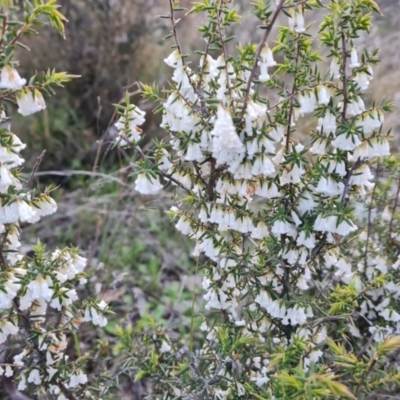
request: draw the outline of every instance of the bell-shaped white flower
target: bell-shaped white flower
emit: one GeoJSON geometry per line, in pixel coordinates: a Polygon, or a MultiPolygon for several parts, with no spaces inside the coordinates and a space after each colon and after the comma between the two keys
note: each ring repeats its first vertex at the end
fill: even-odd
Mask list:
{"type": "Polygon", "coordinates": [[[304,16],[302,12],[296,12],[295,15],[295,22],[294,31],[298,33],[302,33],[306,31],[305,26],[304,16]]]}
{"type": "Polygon", "coordinates": [[[1,164],[0,167],[0,193],[7,193],[7,191],[10,186],[14,186],[17,190],[21,189],[22,185],[20,183],[14,176],[6,166],[5,164],[1,164]]]}
{"type": "MultiPolygon", "coordinates": [[[[355,98],[347,104],[347,114],[349,117],[356,116],[363,113],[365,110],[365,105],[363,101],[360,97],[357,97],[355,98]]],[[[343,103],[342,106],[343,108],[343,103]]]]}
{"type": "Polygon", "coordinates": [[[272,67],[276,65],[276,63],[273,57],[273,55],[272,51],[267,44],[264,44],[264,45],[260,54],[260,59],[262,64],[263,63],[268,67],[272,67]]]}
{"type": "Polygon", "coordinates": [[[353,157],[356,161],[358,158],[363,159],[370,159],[376,157],[381,157],[390,155],[390,147],[387,138],[381,137],[375,137],[365,141],[358,147],[354,150],[353,157]]]}
{"type": "Polygon", "coordinates": [[[102,299],[97,305],[99,309],[98,311],[94,306],[89,306],[85,309],[83,321],[87,322],[91,322],[95,325],[100,326],[98,327],[103,327],[107,325],[107,318],[103,315],[102,311],[104,311],[107,306],[107,305],[102,299]]]}
{"type": "Polygon", "coordinates": [[[40,91],[36,90],[32,93],[29,89],[24,89],[18,93],[17,98],[16,96],[18,106],[19,106],[18,112],[24,116],[27,116],[33,114],[46,108],[46,105],[43,96],[40,91]]]}
{"type": "Polygon", "coordinates": [[[328,111],[323,118],[320,118],[319,120],[317,129],[321,131],[321,129],[326,136],[330,133],[335,133],[337,128],[336,121],[336,116],[331,113],[328,111]]]}
{"type": "Polygon", "coordinates": [[[325,105],[326,105],[329,103],[331,96],[331,95],[328,88],[327,87],[323,85],[319,85],[317,89],[318,95],[318,104],[325,105]]]}
{"type": "Polygon", "coordinates": [[[19,328],[12,323],[4,319],[0,322],[0,344],[4,343],[7,339],[9,335],[14,335],[19,332],[19,328]]]}
{"type": "MultiPolygon", "coordinates": [[[[137,107],[133,105],[129,105],[126,109],[123,116],[121,116],[115,126],[128,140],[136,142],[141,139],[142,129],[138,128],[145,122],[145,112],[141,110],[137,107]]],[[[129,144],[125,138],[120,138],[118,142],[119,146],[128,146],[129,144]]]]}
{"type": "Polygon", "coordinates": [[[32,369],[27,379],[28,384],[29,383],[32,383],[36,385],[40,385],[42,382],[41,376],[40,375],[40,371],[37,369],[32,369]]]}
{"type": "Polygon", "coordinates": [[[243,157],[245,152],[245,148],[243,144],[240,140],[236,132],[236,130],[231,117],[227,109],[226,109],[221,105],[219,105],[213,131],[211,133],[213,138],[212,141],[212,153],[219,165],[227,164],[229,165],[235,162],[240,162],[243,157]]]}
{"type": "Polygon", "coordinates": [[[308,113],[312,113],[315,109],[317,105],[317,101],[315,96],[313,92],[310,91],[310,92],[302,94],[299,95],[298,100],[300,104],[300,109],[299,111],[301,115],[307,114],[308,113]]]}
{"type": "Polygon", "coordinates": [[[333,80],[335,80],[339,79],[341,75],[340,71],[340,67],[341,68],[339,59],[337,57],[333,57],[330,66],[330,74],[333,80]]]}
{"type": "Polygon", "coordinates": [[[179,65],[178,64],[182,62],[182,59],[180,54],[178,50],[174,50],[166,59],[164,59],[165,64],[169,66],[170,67],[175,68],[179,65]]]}
{"type": "Polygon", "coordinates": [[[140,193],[146,195],[152,195],[158,193],[163,187],[157,178],[150,177],[144,172],[140,174],[139,175],[135,182],[135,190],[136,190],[140,193]]]}
{"type": "Polygon", "coordinates": [[[17,70],[8,65],[5,65],[1,71],[0,80],[0,88],[3,89],[9,89],[15,91],[22,89],[26,83],[26,79],[20,77],[20,76],[17,70]]]}
{"type": "Polygon", "coordinates": [[[342,134],[337,136],[333,142],[332,140],[332,146],[333,146],[338,149],[345,151],[352,151],[361,144],[361,142],[356,134],[348,134],[344,133],[342,134]]]}
{"type": "Polygon", "coordinates": [[[360,67],[361,63],[360,65],[358,58],[357,50],[354,46],[351,51],[351,57],[350,68],[355,68],[360,67]]]}
{"type": "Polygon", "coordinates": [[[88,380],[87,377],[88,376],[81,371],[75,371],[74,374],[70,375],[70,380],[68,384],[68,387],[71,388],[76,388],[77,386],[86,384],[88,380]]]}

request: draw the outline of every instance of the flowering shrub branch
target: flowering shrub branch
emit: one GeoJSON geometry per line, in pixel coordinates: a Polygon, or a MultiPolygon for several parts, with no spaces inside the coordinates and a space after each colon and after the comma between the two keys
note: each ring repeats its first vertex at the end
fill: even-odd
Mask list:
{"type": "Polygon", "coordinates": [[[53,0],[47,2],[36,0],[32,3],[24,0],[24,21],[17,21],[20,11],[11,1],[1,2],[2,32],[0,46],[0,113],[1,124],[0,135],[0,231],[2,236],[0,242],[0,343],[1,347],[0,374],[16,382],[19,391],[28,391],[36,398],[77,399],[82,397],[93,398],[101,391],[100,382],[96,382],[96,387],[92,388],[87,385],[88,379],[85,370],[88,354],[73,360],[67,353],[68,338],[78,330],[80,324],[86,321],[98,326],[105,326],[107,321],[105,316],[107,305],[104,301],[79,299],[78,290],[86,281],[85,269],[86,261],[75,248],[58,249],[50,253],[40,242],[33,248],[33,255],[29,257],[19,252],[21,225],[36,223],[42,218],[55,212],[58,206],[51,197],[52,187],[47,188],[43,193],[28,188],[45,153],[40,154],[28,180],[24,181],[20,167],[25,163],[20,154],[26,147],[11,130],[11,117],[16,103],[20,114],[27,116],[46,109],[45,95],[54,94],[54,87],[60,86],[74,77],[64,72],[48,71],[40,77],[36,74],[28,80],[20,76],[17,70],[18,62],[15,58],[15,46],[26,47],[22,41],[25,35],[35,33],[34,27],[50,22],[63,35],[65,17],[58,11],[59,5],[53,0]]]}

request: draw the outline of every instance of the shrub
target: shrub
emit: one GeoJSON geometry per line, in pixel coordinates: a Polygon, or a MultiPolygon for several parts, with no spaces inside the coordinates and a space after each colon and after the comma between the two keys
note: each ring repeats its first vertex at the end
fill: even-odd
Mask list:
{"type": "MultiPolygon", "coordinates": [[[[124,366],[123,373],[136,371],[136,380],[151,377],[153,388],[149,398],[178,399],[216,398],[221,399],[290,399],[371,398],[385,390],[396,390],[400,378],[396,363],[388,356],[400,347],[398,301],[399,283],[397,194],[393,195],[394,179],[398,180],[398,160],[381,158],[389,156],[390,132],[383,131],[384,114],[392,110],[389,102],[365,104],[363,100],[378,60],[378,50],[356,48],[359,34],[371,30],[371,13],[380,13],[374,0],[277,0],[275,9],[261,0],[253,3],[253,12],[260,21],[263,37],[259,44],[239,44],[234,55],[230,53],[227,44],[235,39],[226,34],[241,18],[231,1],[222,0],[195,2],[189,15],[203,14],[205,22],[198,29],[206,44],[200,55],[199,67],[193,70],[181,45],[176,14],[183,11],[178,1],[169,0],[170,11],[162,17],[171,21],[172,54],[164,61],[174,70],[171,87],[161,90],[154,86],[143,85],[143,97],[157,103],[156,112],[162,112],[162,126],[169,135],[145,153],[139,146],[145,114],[126,97],[126,105],[118,107],[120,113],[118,146],[135,148],[136,190],[145,195],[154,195],[168,185],[175,204],[169,213],[177,229],[195,242],[194,253],[204,274],[205,306],[202,312],[204,341],[195,349],[191,332],[176,339],[164,329],[138,333],[137,337],[124,345],[133,352],[124,366]],[[323,8],[323,19],[316,37],[309,35],[303,16],[323,8]],[[300,139],[295,125],[306,116],[313,125],[308,136],[300,139]],[[274,26],[279,14],[288,16],[288,26],[274,26]],[[276,45],[268,44],[270,33],[278,29],[276,45]]],[[[120,338],[133,336],[129,327],[121,331],[120,338]]]]}

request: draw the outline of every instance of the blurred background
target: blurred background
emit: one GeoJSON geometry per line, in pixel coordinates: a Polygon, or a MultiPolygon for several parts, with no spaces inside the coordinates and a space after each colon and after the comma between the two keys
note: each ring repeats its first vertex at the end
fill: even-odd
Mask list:
{"type": "MultiPolygon", "coordinates": [[[[51,28],[42,29],[40,36],[30,38],[26,43],[32,52],[21,51],[18,57],[21,61],[20,74],[25,77],[32,76],[35,72],[51,68],[82,76],[58,91],[57,96],[47,100],[47,109],[42,113],[13,121],[13,130],[27,145],[24,155],[27,161],[26,170],[30,170],[42,150],[47,149],[35,183],[41,187],[54,182],[59,187],[54,193],[60,209],[57,213],[31,228],[24,229],[26,252],[38,237],[51,248],[70,244],[80,247],[88,258],[93,277],[88,290],[111,302],[116,315],[104,332],[81,332],[80,346],[85,350],[85,344],[97,339],[103,352],[110,355],[108,369],[117,371],[118,354],[113,346],[117,341],[116,326],[145,319],[150,326],[159,324],[183,331],[190,329],[193,292],[201,300],[201,288],[199,274],[191,254],[191,244],[183,240],[170,224],[164,212],[170,207],[169,200],[161,195],[156,198],[142,197],[135,193],[133,182],[126,168],[133,154],[112,148],[116,117],[113,104],[122,100],[126,90],[135,93],[138,81],[150,84],[166,85],[172,73],[162,61],[170,52],[170,42],[164,42],[162,38],[170,32],[169,21],[157,17],[168,12],[167,0],[60,0],[61,10],[68,20],[65,41],[51,28]]],[[[360,46],[380,47],[382,63],[376,68],[370,91],[378,102],[383,98],[400,101],[399,54],[400,33],[398,29],[400,0],[380,0],[379,4],[384,15],[376,17],[372,37],[359,39],[360,46]]],[[[182,19],[178,26],[179,34],[185,53],[205,46],[193,28],[202,21],[189,17],[182,19]]],[[[246,42],[258,39],[257,23],[249,13],[247,0],[235,1],[243,17],[237,31],[238,41],[246,42]]],[[[138,95],[132,100],[147,112],[145,147],[154,136],[162,137],[159,116],[151,116],[152,104],[143,104],[138,95]]],[[[149,389],[140,384],[125,381],[126,398],[138,398],[149,389]]],[[[396,148],[400,143],[398,136],[400,121],[397,110],[386,118],[386,127],[392,126],[396,148]]],[[[314,13],[306,22],[312,24],[311,32],[317,32],[319,17],[314,13]]],[[[310,127],[305,120],[298,128],[305,136],[310,127]]],[[[181,5],[189,7],[191,2],[184,0],[181,5]]]]}

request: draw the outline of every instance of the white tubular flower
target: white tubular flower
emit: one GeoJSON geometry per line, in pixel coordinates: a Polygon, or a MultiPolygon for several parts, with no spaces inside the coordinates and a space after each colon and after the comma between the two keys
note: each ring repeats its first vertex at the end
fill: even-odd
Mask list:
{"type": "Polygon", "coordinates": [[[61,311],[62,307],[67,307],[69,306],[79,299],[77,293],[75,289],[68,289],[64,288],[63,290],[62,288],[58,294],[58,297],[53,298],[53,299],[50,304],[51,307],[61,311]],[[61,303],[60,301],[61,298],[61,303]]]}
{"type": "Polygon", "coordinates": [[[1,71],[0,82],[0,88],[3,89],[9,89],[13,91],[21,90],[26,83],[26,79],[20,77],[18,71],[10,66],[6,65],[1,71]]]}
{"type": "Polygon", "coordinates": [[[351,185],[362,186],[366,186],[366,187],[371,189],[374,185],[369,181],[374,179],[374,174],[373,176],[368,165],[364,164],[359,168],[353,171],[353,174],[351,175],[349,184],[351,185]]]}
{"type": "Polygon", "coordinates": [[[249,99],[244,117],[245,117],[245,123],[246,127],[245,130],[248,135],[251,136],[253,135],[253,128],[260,128],[267,120],[266,116],[268,112],[266,106],[255,102],[249,99]]]}
{"type": "Polygon", "coordinates": [[[0,310],[3,309],[8,309],[12,307],[13,301],[22,285],[18,283],[18,279],[13,276],[11,276],[5,284],[4,282],[4,290],[0,290],[0,310]]]}
{"type": "Polygon", "coordinates": [[[351,57],[350,68],[355,68],[360,67],[361,63],[360,65],[358,58],[357,50],[354,46],[351,51],[351,57]]]}
{"type": "Polygon", "coordinates": [[[306,31],[305,27],[304,16],[302,12],[296,12],[295,15],[295,22],[294,31],[298,33],[302,33],[306,31]]]}
{"type": "Polygon", "coordinates": [[[212,308],[216,309],[225,310],[229,308],[230,306],[230,299],[222,289],[215,289],[210,288],[210,290],[203,296],[207,303],[205,307],[208,311],[212,308]]]}
{"type": "Polygon", "coordinates": [[[336,80],[340,78],[341,74],[340,72],[340,68],[341,68],[339,59],[337,57],[333,57],[330,66],[330,73],[332,77],[332,79],[336,80]]]}
{"type": "Polygon", "coordinates": [[[17,391],[22,391],[26,390],[27,385],[26,384],[26,378],[25,374],[22,374],[20,377],[20,379],[18,383],[17,389],[19,390],[17,391]]]}
{"type": "Polygon", "coordinates": [[[307,92],[309,93],[300,94],[298,98],[298,100],[300,104],[300,111],[299,111],[301,115],[314,112],[315,109],[317,105],[317,101],[313,92],[307,92]]]}
{"type": "Polygon", "coordinates": [[[332,197],[340,195],[343,191],[344,186],[342,182],[335,182],[332,178],[328,177],[321,177],[315,190],[316,194],[317,193],[323,194],[327,196],[332,197]]]}
{"type": "Polygon", "coordinates": [[[9,365],[7,365],[5,371],[5,376],[8,377],[12,377],[14,373],[12,367],[9,365]]]}
{"type": "Polygon", "coordinates": [[[245,217],[239,218],[235,221],[234,227],[233,229],[237,230],[237,231],[245,234],[246,233],[252,232],[254,230],[254,226],[250,217],[246,216],[245,217]]]}
{"type": "MultiPolygon", "coordinates": [[[[356,116],[363,113],[365,110],[365,106],[363,101],[360,97],[356,97],[358,98],[352,100],[352,101],[347,104],[347,115],[351,117],[354,116],[356,116]]],[[[343,103],[342,106],[343,108],[343,103]]]]}
{"type": "Polygon", "coordinates": [[[340,134],[342,135],[337,136],[335,140],[331,142],[333,146],[338,149],[345,151],[352,151],[361,144],[361,142],[358,138],[356,134],[352,134],[348,135],[346,133],[340,134]]]}
{"type": "Polygon", "coordinates": [[[253,231],[251,235],[254,239],[262,239],[269,236],[269,230],[265,223],[263,222],[259,222],[257,226],[253,231]]]}
{"type": "Polygon", "coordinates": [[[202,152],[201,147],[199,143],[189,143],[187,146],[187,152],[186,150],[185,160],[188,161],[195,161],[202,162],[205,158],[205,157],[202,152]]]}
{"type": "Polygon", "coordinates": [[[327,87],[323,85],[319,85],[317,90],[318,94],[318,104],[322,105],[326,105],[329,103],[331,96],[331,95],[328,88],[327,87]]]}
{"type": "Polygon", "coordinates": [[[276,63],[273,57],[273,54],[271,50],[267,44],[264,44],[264,45],[260,54],[260,58],[262,62],[266,64],[267,67],[272,67],[276,65],[276,63]]]}
{"type": "Polygon", "coordinates": [[[353,222],[342,221],[337,227],[335,231],[338,234],[342,236],[346,236],[352,232],[356,231],[357,230],[357,226],[352,223],[353,222]]]}
{"type": "Polygon", "coordinates": [[[46,195],[42,195],[32,201],[33,204],[35,208],[35,210],[38,216],[41,217],[53,214],[57,211],[57,203],[50,196],[46,195]]]}
{"type": "MultiPolygon", "coordinates": [[[[129,105],[126,109],[123,116],[121,116],[115,126],[125,137],[131,141],[137,142],[141,139],[142,129],[138,128],[145,122],[145,117],[146,113],[137,107],[133,105],[129,105]]],[[[117,145],[124,146],[128,146],[129,144],[125,138],[120,138],[117,145]]]]}
{"type": "Polygon", "coordinates": [[[298,210],[300,214],[300,215],[304,215],[306,212],[311,210],[315,208],[317,204],[316,203],[313,198],[311,193],[307,192],[302,196],[301,197],[298,206],[298,210]]]}
{"type": "Polygon", "coordinates": [[[354,151],[353,155],[353,159],[357,160],[358,158],[363,159],[371,159],[375,157],[381,157],[390,155],[390,147],[388,142],[386,138],[382,137],[375,137],[365,141],[358,147],[354,151]]]}
{"type": "Polygon", "coordinates": [[[337,216],[333,216],[323,217],[322,215],[318,215],[318,216],[314,224],[314,231],[335,233],[336,229],[337,216]]]}
{"type": "Polygon", "coordinates": [[[269,176],[275,173],[275,168],[273,164],[269,158],[267,157],[260,156],[255,159],[255,161],[251,170],[251,174],[254,176],[269,176]]]}
{"type": "Polygon", "coordinates": [[[367,90],[369,86],[371,78],[366,72],[358,72],[353,79],[357,84],[360,88],[361,91],[363,92],[367,90]]]}
{"type": "Polygon", "coordinates": [[[358,127],[362,127],[364,134],[369,134],[373,132],[375,130],[380,128],[384,121],[384,116],[382,111],[381,110],[373,109],[366,113],[365,113],[357,119],[356,124],[358,127]]]}
{"type": "Polygon", "coordinates": [[[40,91],[36,90],[35,89],[33,94],[29,89],[23,89],[16,97],[19,108],[18,111],[21,115],[26,116],[33,114],[46,108],[46,105],[43,96],[40,91]]]}
{"type": "Polygon", "coordinates": [[[178,50],[174,50],[169,56],[168,58],[164,59],[165,64],[169,66],[169,67],[176,68],[182,61],[182,59],[178,50]]]}
{"type": "Polygon", "coordinates": [[[276,65],[276,63],[273,57],[273,54],[271,50],[267,44],[264,44],[264,45],[260,54],[260,62],[259,60],[260,73],[259,80],[262,82],[268,81],[270,78],[270,76],[268,72],[268,67],[272,67],[276,65]]]}
{"type": "Polygon", "coordinates": [[[40,376],[40,371],[37,369],[33,369],[30,373],[27,379],[28,384],[29,383],[32,383],[36,385],[40,385],[42,382],[42,380],[40,376]]]}
{"type": "Polygon", "coordinates": [[[243,144],[240,140],[236,132],[236,130],[229,112],[221,105],[219,105],[216,119],[213,131],[211,133],[213,138],[212,141],[212,153],[216,160],[218,165],[226,164],[230,165],[234,162],[240,162],[243,157],[245,152],[245,148],[243,144]]]}
{"type": "Polygon", "coordinates": [[[4,321],[0,321],[0,344],[4,343],[7,339],[9,335],[14,335],[18,333],[19,329],[19,328],[9,321],[3,320],[4,321]]]}
{"type": "Polygon", "coordinates": [[[209,55],[207,55],[206,60],[204,60],[204,56],[205,55],[201,56],[199,64],[200,68],[204,69],[204,75],[203,80],[206,85],[208,85],[210,81],[218,77],[218,76],[220,72],[217,66],[216,60],[215,60],[209,55]],[[204,68],[204,64],[205,62],[205,66],[204,68]]]}
{"type": "Polygon", "coordinates": [[[87,375],[85,374],[81,371],[77,372],[79,373],[74,373],[74,374],[70,376],[70,380],[68,384],[69,389],[70,388],[74,388],[80,385],[83,385],[87,383],[87,375]]]}
{"type": "Polygon", "coordinates": [[[50,301],[53,295],[54,291],[49,287],[53,285],[49,277],[45,279],[42,275],[38,275],[35,280],[30,282],[27,287],[28,291],[27,290],[27,295],[29,295],[31,301],[40,299],[44,299],[46,301],[50,301]]]}
{"type": "Polygon", "coordinates": [[[12,143],[11,148],[5,147],[0,146],[0,162],[4,164],[8,169],[11,169],[19,166],[24,163],[24,159],[17,154],[27,146],[21,142],[17,136],[10,132],[9,134],[11,138],[12,143]]]}
{"type": "Polygon", "coordinates": [[[337,125],[336,124],[336,117],[328,111],[323,118],[320,118],[317,129],[320,131],[322,130],[325,135],[336,132],[337,125]]]}
{"type": "Polygon", "coordinates": [[[275,236],[279,236],[282,234],[292,234],[296,231],[295,230],[294,226],[288,222],[287,221],[277,220],[272,227],[271,231],[275,236]]]}
{"type": "Polygon", "coordinates": [[[301,181],[301,177],[306,171],[301,167],[296,164],[290,168],[289,166],[285,168],[280,178],[280,181],[281,185],[291,184],[297,184],[301,181]]]}
{"type": "Polygon", "coordinates": [[[162,345],[159,350],[161,354],[165,353],[169,353],[171,350],[171,346],[164,340],[162,343],[162,345]]]}
{"type": "Polygon", "coordinates": [[[7,191],[10,186],[14,186],[17,190],[21,189],[22,185],[20,183],[9,170],[5,164],[1,164],[0,167],[0,192],[3,193],[7,193],[7,191]]]}
{"type": "Polygon", "coordinates": [[[311,250],[314,248],[316,244],[315,239],[315,234],[313,233],[307,233],[304,231],[300,231],[298,236],[296,240],[297,245],[300,246],[304,246],[311,250]]]}
{"type": "MultiPolygon", "coordinates": [[[[87,322],[91,322],[95,325],[100,326],[98,327],[103,327],[107,325],[107,319],[101,312],[99,313],[97,309],[92,306],[88,306],[85,310],[83,321],[87,322]]],[[[104,301],[100,301],[97,305],[102,312],[107,307],[107,305],[104,301]]]]}
{"type": "Polygon", "coordinates": [[[255,193],[256,195],[261,197],[268,198],[280,197],[281,195],[277,186],[274,182],[269,185],[268,184],[263,182],[258,186],[257,187],[255,193]]]}
{"type": "Polygon", "coordinates": [[[183,216],[182,215],[175,226],[178,231],[185,235],[190,235],[194,232],[193,231],[190,224],[190,220],[189,220],[183,216]]]}
{"type": "Polygon", "coordinates": [[[259,65],[260,69],[260,72],[259,79],[261,82],[265,82],[269,81],[271,77],[270,76],[269,71],[268,73],[268,68],[266,64],[261,62],[259,65]]]}
{"type": "Polygon", "coordinates": [[[144,195],[152,195],[158,193],[163,187],[159,181],[155,178],[151,177],[151,178],[147,176],[148,175],[144,172],[140,174],[139,175],[135,182],[135,190],[144,195]]]}
{"type": "Polygon", "coordinates": [[[320,155],[324,155],[326,150],[326,147],[328,143],[327,139],[323,138],[317,138],[313,145],[310,149],[310,152],[314,154],[320,155]]]}
{"type": "Polygon", "coordinates": [[[5,224],[15,223],[19,220],[22,222],[29,222],[33,218],[35,214],[35,210],[21,198],[18,198],[14,201],[4,206],[0,207],[0,223],[5,224]]]}

